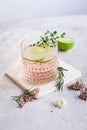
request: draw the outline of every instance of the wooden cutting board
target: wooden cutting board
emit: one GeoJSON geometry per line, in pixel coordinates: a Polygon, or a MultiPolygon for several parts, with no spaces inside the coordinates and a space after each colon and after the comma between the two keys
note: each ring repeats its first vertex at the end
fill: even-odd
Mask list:
{"type": "MultiPolygon", "coordinates": [[[[17,62],[13,64],[6,73],[9,77],[11,77],[15,82],[16,80],[16,84],[19,85],[20,85],[26,88],[27,89],[31,88],[32,86],[23,80],[23,71],[21,70],[23,70],[22,66],[23,68],[21,61],[19,60],[17,61],[15,61],[17,62]]],[[[73,82],[81,77],[81,72],[70,65],[60,60],[58,60],[59,64],[59,66],[60,66],[68,70],[69,71],[65,71],[64,73],[65,77],[65,81],[64,86],[66,86],[68,84],[72,84],[73,82]]],[[[52,82],[42,85],[36,86],[34,87],[38,87],[40,89],[40,93],[39,93],[38,97],[42,97],[49,94],[54,91],[56,90],[55,83],[55,81],[52,81],[52,82]]]]}

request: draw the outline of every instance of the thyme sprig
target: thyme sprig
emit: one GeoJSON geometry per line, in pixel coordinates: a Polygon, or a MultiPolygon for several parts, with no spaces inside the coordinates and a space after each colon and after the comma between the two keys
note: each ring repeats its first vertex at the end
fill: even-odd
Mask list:
{"type": "Polygon", "coordinates": [[[61,37],[65,37],[65,34],[67,33],[64,32],[60,35],[58,37],[57,32],[57,31],[50,32],[48,29],[44,34],[43,36],[40,36],[40,40],[32,45],[33,46],[40,46],[44,48],[48,46],[49,45],[51,47],[57,46],[56,45],[58,42],[58,38],[61,37]]]}
{"type": "Polygon", "coordinates": [[[64,31],[61,35],[62,38],[64,38],[66,34],[64,31]]]}
{"type": "Polygon", "coordinates": [[[40,42],[39,40],[36,44],[39,46],[43,46],[44,47],[48,45],[52,47],[55,46],[56,43],[58,38],[57,33],[57,31],[53,31],[53,32],[48,31],[46,32],[45,32],[43,36],[40,37],[40,42]]]}
{"type": "Polygon", "coordinates": [[[57,67],[58,73],[58,77],[56,79],[56,84],[55,85],[58,91],[62,91],[63,89],[64,81],[64,76],[65,78],[64,73],[63,71],[67,71],[69,70],[62,68],[64,67],[57,67]]]}

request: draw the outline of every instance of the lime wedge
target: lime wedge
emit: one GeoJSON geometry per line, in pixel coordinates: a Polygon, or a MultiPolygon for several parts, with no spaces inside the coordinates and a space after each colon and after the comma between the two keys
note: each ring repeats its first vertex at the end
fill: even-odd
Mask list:
{"type": "Polygon", "coordinates": [[[72,48],[73,48],[74,44],[75,44],[74,39],[68,36],[63,37],[65,38],[59,37],[58,40],[58,46],[60,50],[66,51],[72,48]]]}

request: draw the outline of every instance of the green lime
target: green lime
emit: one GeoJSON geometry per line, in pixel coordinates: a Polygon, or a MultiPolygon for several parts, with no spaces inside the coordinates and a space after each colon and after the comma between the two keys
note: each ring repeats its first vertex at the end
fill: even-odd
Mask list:
{"type": "Polygon", "coordinates": [[[58,40],[58,46],[60,50],[66,51],[72,48],[73,48],[74,44],[75,44],[74,39],[68,36],[63,37],[65,38],[61,37],[59,37],[58,40]]]}

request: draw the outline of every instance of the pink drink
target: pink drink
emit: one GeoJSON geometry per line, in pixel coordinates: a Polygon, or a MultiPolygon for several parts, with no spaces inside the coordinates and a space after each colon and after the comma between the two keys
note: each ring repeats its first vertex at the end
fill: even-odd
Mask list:
{"type": "Polygon", "coordinates": [[[24,69],[24,78],[28,83],[38,85],[36,84],[41,84],[49,82],[55,79],[57,74],[57,52],[58,54],[57,50],[58,52],[57,46],[53,47],[42,48],[40,47],[30,47],[29,45],[27,46],[23,46],[22,44],[22,58],[24,69]]]}
{"type": "Polygon", "coordinates": [[[48,62],[43,63],[37,62],[29,61],[25,59],[23,59],[24,69],[25,76],[25,80],[29,82],[31,84],[41,84],[46,83],[53,80],[56,76],[57,72],[56,66],[57,64],[57,60],[55,57],[54,59],[48,62]]]}

